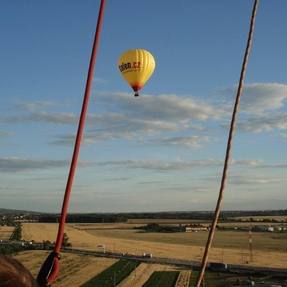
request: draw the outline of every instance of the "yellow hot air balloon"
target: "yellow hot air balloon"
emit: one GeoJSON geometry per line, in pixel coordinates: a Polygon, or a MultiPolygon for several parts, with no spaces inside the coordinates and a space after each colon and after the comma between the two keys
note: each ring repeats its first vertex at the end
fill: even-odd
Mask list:
{"type": "Polygon", "coordinates": [[[139,96],[138,92],[145,84],[152,74],[155,68],[155,62],[154,58],[152,54],[146,50],[142,49],[135,49],[133,50],[129,50],[123,53],[119,59],[118,64],[119,69],[122,75],[135,92],[135,96],[139,96]]]}

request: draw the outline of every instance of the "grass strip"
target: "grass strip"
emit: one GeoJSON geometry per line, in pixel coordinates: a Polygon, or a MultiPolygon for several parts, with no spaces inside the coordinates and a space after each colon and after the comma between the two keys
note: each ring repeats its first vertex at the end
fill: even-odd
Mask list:
{"type": "Polygon", "coordinates": [[[135,261],[125,260],[119,260],[108,268],[104,270],[104,271],[92,278],[81,286],[82,287],[113,287],[115,286],[125,279],[140,263],[135,261]]]}
{"type": "Polygon", "coordinates": [[[144,287],[174,287],[176,283],[179,273],[178,271],[154,271],[148,280],[143,286],[144,287]]]}

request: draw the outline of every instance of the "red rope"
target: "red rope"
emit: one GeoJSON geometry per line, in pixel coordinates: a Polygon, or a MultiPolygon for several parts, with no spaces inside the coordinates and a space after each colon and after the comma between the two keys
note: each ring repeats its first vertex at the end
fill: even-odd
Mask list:
{"type": "MultiPolygon", "coordinates": [[[[37,279],[40,286],[45,286],[52,283],[55,279],[57,275],[59,268],[58,266],[59,256],[62,244],[66,219],[68,210],[69,202],[70,197],[72,189],[74,177],[76,171],[81,143],[83,136],[88,105],[90,97],[94,70],[96,61],[97,50],[99,45],[100,34],[102,26],[104,11],[105,4],[106,0],[101,0],[99,11],[98,18],[92,51],[90,61],[85,91],[78,127],[72,159],[70,169],[63,201],[61,215],[59,223],[57,237],[53,253],[52,255],[53,259],[50,256],[50,270],[45,270],[47,274],[45,275],[41,272],[43,268],[40,271],[37,279]],[[46,285],[43,285],[43,280],[46,275],[46,285]]],[[[45,263],[44,262],[43,267],[44,267],[45,263]]]]}
{"type": "Polygon", "coordinates": [[[254,2],[251,19],[247,43],[243,61],[237,93],[230,125],[229,135],[228,139],[225,159],[222,177],[220,189],[216,207],[212,224],[209,234],[204,253],[201,265],[201,269],[196,282],[196,287],[200,287],[203,279],[207,263],[209,252],[213,239],[221,208],[221,205],[226,184],[231,151],[232,145],[232,141],[234,133],[234,128],[236,123],[236,119],[237,113],[239,108],[240,98],[242,94],[244,78],[245,78],[246,70],[252,42],[255,22],[256,14],[259,2],[259,0],[254,0],[254,2]]]}
{"type": "Polygon", "coordinates": [[[70,196],[72,188],[74,176],[76,171],[79,153],[84,130],[85,123],[87,110],[90,97],[94,69],[96,61],[96,57],[100,34],[102,26],[103,17],[105,2],[105,0],[101,0],[101,3],[98,18],[95,36],[92,51],[86,84],[86,86],[82,108],[79,123],[75,144],[70,170],[67,182],[65,194],[63,202],[61,216],[59,224],[58,233],[55,247],[54,251],[59,252],[61,248],[62,244],[63,237],[64,231],[64,227],[66,219],[70,196]]]}

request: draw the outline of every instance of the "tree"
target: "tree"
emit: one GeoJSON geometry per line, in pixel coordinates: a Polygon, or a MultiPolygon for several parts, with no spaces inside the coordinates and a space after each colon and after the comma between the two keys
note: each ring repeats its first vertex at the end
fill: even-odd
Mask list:
{"type": "Polygon", "coordinates": [[[68,233],[64,233],[63,237],[63,241],[62,246],[65,247],[70,247],[73,245],[69,242],[69,238],[67,234],[68,233]]]}

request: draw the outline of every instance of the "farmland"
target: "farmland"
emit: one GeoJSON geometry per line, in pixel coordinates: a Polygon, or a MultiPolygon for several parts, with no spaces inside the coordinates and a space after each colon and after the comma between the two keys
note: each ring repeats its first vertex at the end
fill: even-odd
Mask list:
{"type": "Polygon", "coordinates": [[[130,275],[130,276],[125,279],[119,286],[120,287],[131,287],[129,286],[138,287],[142,287],[143,285],[155,271],[167,271],[174,270],[174,267],[168,265],[152,264],[141,263],[130,275]]]}
{"type": "MultiPolygon", "coordinates": [[[[198,274],[198,272],[179,268],[167,265],[137,263],[126,260],[117,261],[113,259],[102,258],[98,258],[86,255],[82,256],[64,253],[61,260],[61,270],[58,278],[53,286],[58,287],[76,287],[80,286],[84,287],[93,286],[110,287],[108,286],[129,287],[155,286],[162,287],[193,287],[198,274]]],[[[226,273],[210,272],[206,272],[205,279],[205,286],[220,287],[233,286],[235,282],[247,282],[248,277],[243,275],[235,275],[226,273]]],[[[35,277],[44,259],[49,253],[45,251],[26,251],[14,256],[25,265],[35,277]]],[[[261,281],[266,279],[265,277],[254,279],[261,281]]],[[[273,282],[284,282],[269,278],[273,282]]]]}
{"type": "MultiPolygon", "coordinates": [[[[220,287],[232,286],[237,282],[243,282],[248,280],[248,276],[240,276],[232,274],[225,273],[221,273],[213,272],[215,273],[210,272],[206,272],[204,278],[204,282],[205,286],[220,287]]],[[[196,282],[197,277],[199,272],[194,270],[191,274],[189,283],[189,287],[194,287],[196,282]]]]}
{"type": "MultiPolygon", "coordinates": [[[[114,286],[115,281],[119,287],[141,287],[148,279],[154,271],[167,271],[174,270],[175,267],[155,264],[140,264],[124,260],[116,261],[118,260],[103,258],[98,258],[90,256],[82,256],[64,253],[61,260],[61,270],[58,278],[52,286],[59,287],[63,287],[67,286],[72,287],[84,286],[82,287],[93,286],[99,286],[103,287],[108,286],[114,286]]],[[[36,276],[41,265],[49,253],[45,251],[24,251],[14,257],[21,262],[24,266],[30,270],[33,276],[36,276]]]]}
{"type": "Polygon", "coordinates": [[[147,282],[142,286],[145,287],[155,287],[159,286],[170,287],[174,287],[176,282],[179,275],[179,272],[177,271],[155,271],[150,277],[147,282]]]}
{"type": "Polygon", "coordinates": [[[188,287],[189,285],[189,283],[191,275],[191,270],[182,270],[184,271],[180,271],[176,284],[176,287],[188,287]]]}
{"type": "MultiPolygon", "coordinates": [[[[65,230],[73,247],[94,250],[102,250],[102,245],[108,251],[142,255],[144,253],[152,253],[153,256],[196,260],[201,260],[204,245],[207,235],[207,231],[187,233],[183,232],[171,233],[144,232],[133,228],[137,226],[141,226],[147,222],[140,223],[68,224],[65,230]]],[[[117,261],[112,259],[98,258],[64,253],[61,262],[61,274],[55,286],[60,287],[69,286],[73,287],[80,286],[111,286],[115,283],[120,287],[140,287],[144,285],[151,286],[157,282],[168,280],[173,283],[177,280],[177,287],[182,287],[193,286],[196,276],[196,272],[165,265],[142,263],[131,268],[123,268],[125,261],[117,261]],[[174,276],[172,280],[166,277],[174,276]]],[[[285,268],[287,258],[286,233],[253,232],[254,250],[254,261],[247,264],[256,266],[281,267],[285,268]]],[[[249,261],[248,244],[248,231],[224,231],[218,230],[215,237],[214,246],[211,251],[210,261],[216,261],[237,264],[245,264],[249,261]]],[[[23,239],[40,242],[44,240],[54,241],[58,225],[50,223],[24,223],[22,230],[23,239]]],[[[33,251],[33,260],[29,260],[31,253],[25,251],[17,256],[35,275],[47,253],[42,251],[33,251]]],[[[213,286],[225,286],[226,282],[233,282],[247,278],[243,276],[239,277],[215,273],[208,273],[205,278],[206,283],[211,282],[218,284],[213,286]]],[[[169,285],[156,285],[160,287],[169,285]]],[[[179,224],[173,222],[169,224],[179,224]]]]}
{"type": "Polygon", "coordinates": [[[0,226],[0,240],[9,240],[9,239],[11,236],[13,232],[15,227],[11,226],[0,226]]]}
{"type": "MultiPolygon", "coordinates": [[[[92,277],[93,277],[100,273],[111,265],[117,261],[113,259],[103,258],[99,258],[88,256],[82,256],[71,254],[63,254],[61,261],[61,271],[58,278],[53,286],[58,287],[64,287],[68,286],[73,287],[77,287],[86,282],[92,277]]],[[[49,252],[41,251],[26,251],[22,252],[15,256],[24,266],[30,270],[33,276],[36,276],[39,270],[41,265],[46,258],[49,252]]]]}
{"type": "MultiPolygon", "coordinates": [[[[202,256],[204,243],[208,232],[188,233],[169,233],[165,234],[159,233],[143,233],[133,229],[124,229],[122,225],[120,229],[117,229],[115,224],[110,230],[104,223],[102,226],[90,224],[86,224],[80,228],[79,224],[70,224],[65,228],[73,247],[97,250],[99,245],[105,245],[106,250],[118,252],[139,254],[146,253],[152,253],[154,256],[195,260],[200,260],[202,256]]],[[[254,251],[254,260],[251,265],[260,266],[285,267],[287,259],[286,233],[253,233],[254,251]]],[[[241,264],[245,264],[248,259],[248,232],[226,231],[221,231],[216,233],[214,247],[211,251],[210,261],[220,261],[224,260],[226,263],[241,264]]],[[[34,240],[40,242],[44,240],[55,240],[57,229],[57,224],[27,223],[23,225],[22,235],[25,240],[34,240]]]]}
{"type": "Polygon", "coordinates": [[[102,272],[98,275],[92,278],[84,284],[83,283],[82,287],[112,287],[119,284],[122,281],[127,277],[128,277],[133,270],[139,265],[139,262],[137,262],[126,260],[119,260],[119,261],[115,263],[111,266],[102,272]]]}
{"type": "MultiPolygon", "coordinates": [[[[111,237],[121,239],[128,239],[151,242],[159,242],[171,244],[176,242],[179,245],[183,245],[202,246],[206,241],[208,233],[207,232],[187,233],[183,232],[179,233],[165,233],[164,235],[161,233],[156,233],[138,232],[140,231],[129,229],[131,230],[88,230],[88,233],[100,237],[111,237]]],[[[287,247],[286,243],[287,237],[287,233],[264,233],[253,233],[254,249],[259,250],[282,251],[287,252],[287,247]]],[[[214,247],[221,248],[232,248],[237,249],[248,248],[248,232],[226,231],[218,231],[215,236],[214,247]]]]}

